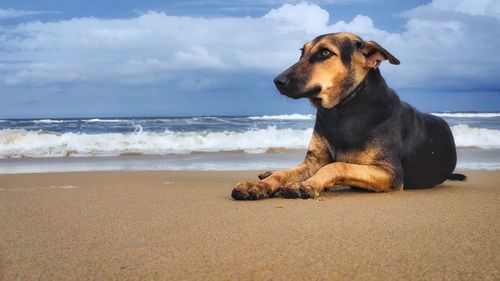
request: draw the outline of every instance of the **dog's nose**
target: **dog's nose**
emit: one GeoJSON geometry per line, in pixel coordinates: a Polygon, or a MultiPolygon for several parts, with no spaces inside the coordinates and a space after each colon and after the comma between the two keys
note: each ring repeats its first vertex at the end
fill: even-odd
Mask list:
{"type": "Polygon", "coordinates": [[[280,88],[284,88],[288,85],[289,81],[287,77],[284,75],[279,75],[273,80],[276,86],[276,87],[280,88]]]}

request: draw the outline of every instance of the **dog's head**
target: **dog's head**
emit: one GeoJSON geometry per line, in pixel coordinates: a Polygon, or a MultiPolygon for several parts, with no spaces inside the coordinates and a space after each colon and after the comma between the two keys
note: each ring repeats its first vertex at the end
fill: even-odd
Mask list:
{"type": "Polygon", "coordinates": [[[374,41],[364,41],[359,36],[349,33],[332,33],[319,36],[304,45],[301,56],[298,62],[277,76],[273,81],[281,94],[296,99],[305,97],[310,99],[312,105],[316,107],[331,108],[335,106],[357,86],[361,83],[370,69],[378,67],[382,61],[387,59],[392,64],[399,64],[399,60],[374,41]]]}

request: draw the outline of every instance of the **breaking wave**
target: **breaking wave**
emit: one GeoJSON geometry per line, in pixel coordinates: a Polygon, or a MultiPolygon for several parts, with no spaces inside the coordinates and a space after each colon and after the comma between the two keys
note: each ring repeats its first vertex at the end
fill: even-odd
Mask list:
{"type": "Polygon", "coordinates": [[[309,114],[286,114],[282,115],[272,115],[254,116],[248,117],[248,119],[255,120],[313,120],[315,119],[315,115],[309,114]]]}
{"type": "Polygon", "coordinates": [[[110,123],[125,122],[129,122],[132,120],[122,119],[103,119],[95,118],[93,119],[89,119],[83,120],[84,122],[89,123],[100,123],[98,122],[106,123],[110,123]]]}
{"type": "MultiPolygon", "coordinates": [[[[141,125],[134,125],[136,131],[128,133],[58,133],[47,131],[30,131],[23,129],[6,129],[0,130],[0,158],[44,157],[97,156],[114,156],[126,154],[145,154],[149,155],[182,154],[195,152],[242,151],[249,153],[263,153],[277,148],[294,149],[302,149],[306,148],[312,133],[312,129],[279,129],[274,126],[260,129],[254,129],[242,132],[229,131],[213,132],[175,132],[167,130],[163,132],[152,132],[144,130],[141,125]]],[[[484,149],[500,149],[500,131],[491,129],[469,127],[468,125],[459,124],[451,127],[457,147],[478,147],[484,149]]]]}
{"type": "Polygon", "coordinates": [[[41,120],[36,120],[30,121],[36,124],[45,124],[62,123],[66,121],[62,120],[46,119],[39,119],[41,120]]]}
{"type": "Polygon", "coordinates": [[[485,149],[496,149],[500,148],[500,131],[491,129],[470,127],[467,125],[460,124],[451,127],[452,132],[454,136],[456,145],[458,147],[477,147],[485,149]]]}
{"type": "Polygon", "coordinates": [[[431,113],[431,114],[439,117],[458,118],[489,118],[500,117],[500,113],[457,113],[459,112],[454,113],[452,112],[448,113],[444,112],[446,113],[431,113]]]}
{"type": "Polygon", "coordinates": [[[312,134],[312,129],[303,130],[285,129],[278,129],[274,126],[242,132],[209,132],[203,133],[166,131],[161,133],[144,131],[138,126],[134,133],[104,133],[100,134],[68,133],[59,134],[45,131],[29,131],[22,129],[8,129],[0,130],[0,158],[45,157],[92,156],[114,156],[126,154],[146,154],[151,155],[174,154],[183,154],[193,152],[209,152],[242,150],[248,153],[264,153],[270,149],[275,148],[300,149],[306,147],[312,134]]]}

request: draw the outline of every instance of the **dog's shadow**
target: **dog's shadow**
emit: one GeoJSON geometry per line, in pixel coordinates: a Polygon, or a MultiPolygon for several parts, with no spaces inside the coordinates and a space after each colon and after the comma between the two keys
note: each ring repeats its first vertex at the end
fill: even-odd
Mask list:
{"type": "MultiPolygon", "coordinates": [[[[327,189],[323,192],[321,196],[328,197],[334,197],[342,195],[365,194],[378,194],[378,192],[358,187],[352,186],[339,185],[335,185],[334,187],[327,189]]],[[[412,193],[417,192],[436,192],[449,190],[455,188],[456,186],[452,184],[448,183],[444,183],[433,187],[425,188],[418,188],[420,187],[412,188],[404,188],[403,191],[412,193]]]]}
{"type": "Polygon", "coordinates": [[[334,186],[326,189],[322,192],[320,197],[327,198],[331,197],[335,197],[344,195],[365,194],[375,194],[376,192],[369,190],[353,186],[337,185],[334,186]]]}

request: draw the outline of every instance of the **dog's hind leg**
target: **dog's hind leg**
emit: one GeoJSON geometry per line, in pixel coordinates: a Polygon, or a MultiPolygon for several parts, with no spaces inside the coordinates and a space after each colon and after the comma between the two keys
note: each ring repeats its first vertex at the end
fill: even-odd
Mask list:
{"type": "Polygon", "coordinates": [[[288,198],[315,198],[326,188],[333,186],[335,184],[340,184],[354,186],[378,192],[387,192],[402,189],[402,183],[395,181],[395,173],[389,169],[374,165],[362,165],[339,162],[335,162],[325,166],[318,171],[314,176],[300,183],[296,183],[290,186],[285,187],[281,189],[281,196],[288,198]]]}

